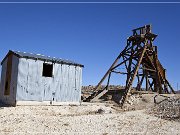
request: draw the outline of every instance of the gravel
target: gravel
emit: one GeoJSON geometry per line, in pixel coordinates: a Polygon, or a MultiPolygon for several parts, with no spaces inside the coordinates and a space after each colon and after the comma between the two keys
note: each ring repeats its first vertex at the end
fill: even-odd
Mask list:
{"type": "Polygon", "coordinates": [[[171,120],[175,120],[180,122],[180,98],[178,97],[168,97],[166,98],[160,102],[154,105],[156,106],[153,107],[148,109],[147,111],[148,113],[161,118],[171,120]]]}
{"type": "Polygon", "coordinates": [[[69,135],[75,134],[82,135],[87,134],[92,135],[96,134],[104,135],[108,134],[112,135],[125,134],[131,134],[135,135],[135,134],[139,135],[140,134],[144,135],[145,134],[149,135],[154,134],[171,134],[173,131],[173,134],[180,134],[180,123],[178,122],[165,120],[148,114],[143,110],[128,111],[124,112],[115,110],[113,105],[100,103],[84,103],[79,106],[28,106],[6,107],[0,107],[0,134],[14,134],[18,135],[25,134],[33,134],[37,135],[52,134],[56,135],[63,134],[71,134],[69,135]]]}

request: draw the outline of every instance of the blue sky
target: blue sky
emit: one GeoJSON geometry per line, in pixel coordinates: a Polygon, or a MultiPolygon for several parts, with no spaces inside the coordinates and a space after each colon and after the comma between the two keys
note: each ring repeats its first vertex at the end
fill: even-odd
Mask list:
{"type": "MultiPolygon", "coordinates": [[[[131,29],[148,24],[152,24],[154,33],[159,35],[154,43],[154,44],[158,46],[158,51],[159,58],[162,64],[167,70],[167,75],[170,82],[175,89],[177,88],[177,83],[180,83],[180,64],[179,60],[180,56],[180,4],[102,4],[35,4],[4,4],[0,3],[0,47],[1,45],[0,55],[1,61],[8,51],[9,49],[42,54],[73,60],[85,65],[83,72],[83,85],[90,85],[88,84],[96,85],[120,52],[125,46],[127,37],[131,35],[131,29]]],[[[122,79],[118,80],[112,80],[112,84],[123,84],[122,79]]]]}

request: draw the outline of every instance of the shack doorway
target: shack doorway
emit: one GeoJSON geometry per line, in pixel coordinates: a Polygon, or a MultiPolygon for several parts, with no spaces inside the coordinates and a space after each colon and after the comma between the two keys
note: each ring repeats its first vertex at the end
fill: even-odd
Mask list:
{"type": "Polygon", "coordinates": [[[12,65],[12,59],[13,55],[11,53],[9,57],[8,56],[7,65],[6,75],[5,84],[4,91],[4,95],[10,95],[10,89],[11,79],[12,65]]]}

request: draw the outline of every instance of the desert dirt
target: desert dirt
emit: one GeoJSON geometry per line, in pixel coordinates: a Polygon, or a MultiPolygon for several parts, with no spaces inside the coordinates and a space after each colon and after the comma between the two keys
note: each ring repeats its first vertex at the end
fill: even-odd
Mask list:
{"type": "Polygon", "coordinates": [[[55,135],[63,134],[78,135],[83,135],[87,134],[91,135],[119,135],[123,134],[134,135],[157,135],[176,135],[180,134],[180,122],[172,120],[166,120],[148,113],[147,114],[147,110],[155,106],[151,103],[153,95],[148,95],[144,96],[139,97],[135,96],[130,98],[132,100],[126,106],[126,108],[122,109],[118,106],[114,104],[109,102],[99,103],[83,103],[79,106],[27,106],[5,107],[0,107],[0,134],[18,134],[16,135],[25,134],[33,134],[42,135],[46,134],[55,135]],[[138,108],[137,104],[141,104],[138,108]]]}

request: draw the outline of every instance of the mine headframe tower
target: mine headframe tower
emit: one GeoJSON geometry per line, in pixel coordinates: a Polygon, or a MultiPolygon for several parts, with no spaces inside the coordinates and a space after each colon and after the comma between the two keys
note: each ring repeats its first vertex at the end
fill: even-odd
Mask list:
{"type": "Polygon", "coordinates": [[[133,82],[137,76],[137,83],[136,90],[141,90],[141,87],[144,80],[145,80],[145,82],[146,90],[160,93],[175,93],[175,92],[168,81],[166,77],[166,71],[163,67],[158,59],[157,46],[153,46],[153,42],[157,36],[157,35],[152,33],[151,29],[151,25],[145,25],[145,26],[137,28],[132,30],[133,34],[133,35],[128,38],[126,47],[124,49],[118,56],[95,88],[94,93],[86,99],[86,101],[90,101],[92,102],[97,100],[101,97],[108,91],[109,83],[111,78],[111,74],[113,73],[118,74],[122,74],[126,75],[126,81],[125,90],[122,97],[120,101],[120,105],[123,105],[129,92],[131,91],[133,82]],[[106,81],[106,85],[103,90],[99,90],[103,82],[106,81]],[[121,71],[123,68],[120,67],[124,67],[124,71],[121,71]]]}

